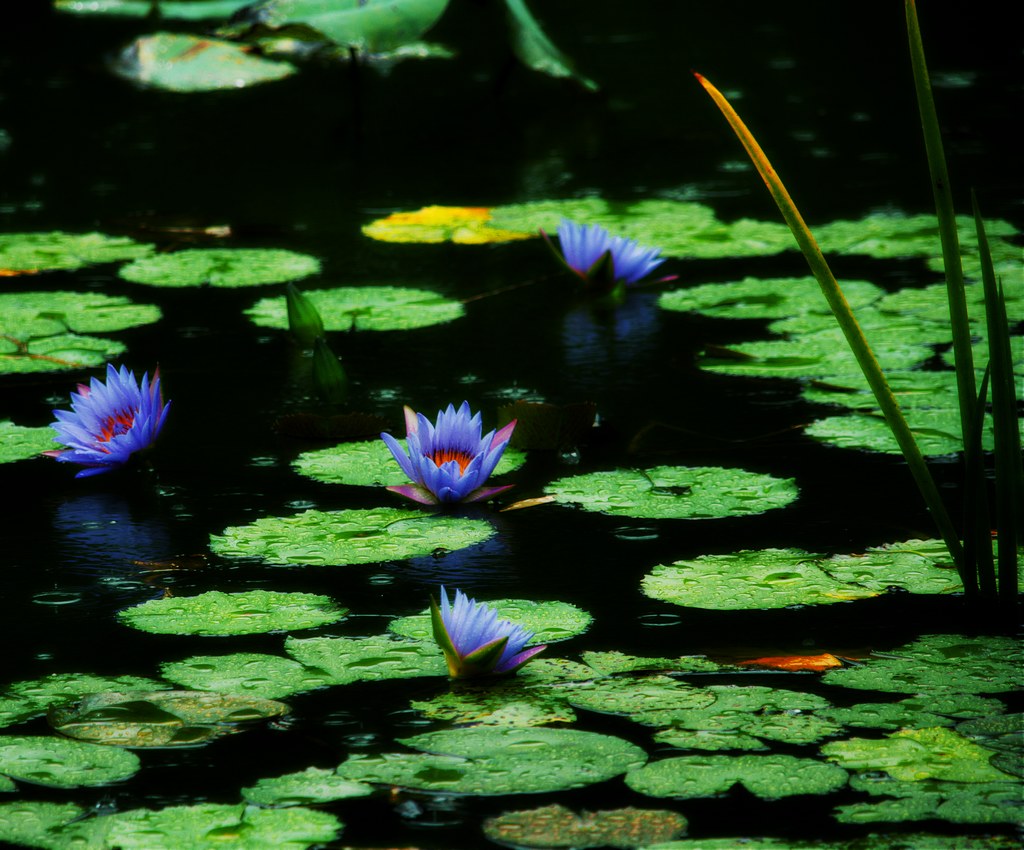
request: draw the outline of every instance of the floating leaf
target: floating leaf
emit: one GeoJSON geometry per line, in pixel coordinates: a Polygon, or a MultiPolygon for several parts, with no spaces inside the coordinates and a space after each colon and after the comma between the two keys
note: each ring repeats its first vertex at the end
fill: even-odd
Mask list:
{"type": "Polygon", "coordinates": [[[80,234],[53,231],[34,233],[0,233],[0,271],[22,273],[52,270],[74,270],[86,265],[113,262],[145,256],[153,251],[153,245],[136,242],[126,237],[115,237],[96,232],[80,234]]]}
{"type": "Polygon", "coordinates": [[[5,336],[23,340],[44,337],[53,337],[70,333],[84,334],[117,331],[153,323],[160,319],[162,313],[157,306],[136,304],[124,296],[110,296],[97,292],[54,291],[50,292],[16,292],[0,294],[0,331],[5,336]]]}
{"type": "Polygon", "coordinates": [[[557,502],[575,504],[589,511],[640,518],[714,518],[755,514],[787,505],[797,497],[795,481],[742,470],[711,467],[695,468],[662,466],[643,470],[622,469],[581,475],[560,479],[545,487],[545,492],[554,496],[557,502]]]}
{"type": "Polygon", "coordinates": [[[415,700],[410,703],[412,708],[435,720],[442,720],[461,725],[472,724],[509,727],[535,726],[553,723],[572,723],[576,717],[575,712],[567,704],[562,693],[549,687],[525,684],[519,677],[513,680],[483,685],[456,683],[452,690],[427,700],[415,700]]]}
{"type": "Polygon", "coordinates": [[[685,656],[675,659],[667,658],[631,656],[617,651],[583,651],[582,656],[583,661],[594,670],[603,675],[638,671],[677,672],[719,672],[723,666],[702,656],[685,656]]]}
{"type": "Polygon", "coordinates": [[[251,54],[248,47],[231,42],[181,33],[159,32],[137,38],[121,52],[111,67],[120,76],[144,86],[175,92],[194,92],[238,89],[287,77],[297,70],[294,66],[286,62],[275,61],[251,54]]]}
{"type": "MultiPolygon", "coordinates": [[[[839,220],[815,227],[816,240],[822,245],[828,246],[829,251],[840,254],[862,254],[878,258],[922,256],[929,257],[937,255],[940,247],[938,224],[934,214],[922,214],[916,215],[875,213],[858,220],[839,220]]],[[[974,243],[976,229],[971,216],[957,216],[957,227],[961,235],[961,243],[966,246],[974,243]]],[[[986,229],[991,236],[1008,236],[1016,232],[1012,225],[1004,221],[986,222],[986,229]]]]}
{"type": "Polygon", "coordinates": [[[125,780],[136,773],[140,766],[139,759],[132,753],[126,750],[59,738],[35,736],[0,737],[0,773],[19,781],[57,788],[107,785],[125,780]]]}
{"type": "Polygon", "coordinates": [[[897,729],[953,726],[957,717],[975,717],[981,714],[1003,710],[1004,706],[999,700],[979,697],[971,694],[936,694],[925,697],[911,697],[892,703],[859,703],[847,708],[832,707],[821,710],[819,714],[844,726],[873,728],[893,730],[897,729]]]}
{"type": "MultiPolygon", "coordinates": [[[[395,460],[391,452],[381,439],[360,442],[349,442],[327,448],[302,452],[292,464],[298,473],[318,481],[355,486],[387,486],[407,483],[408,479],[395,460]]],[[[524,452],[506,448],[491,477],[517,469],[525,463],[526,456],[524,452]]],[[[405,440],[398,441],[405,449],[405,440]]]]}
{"type": "Polygon", "coordinates": [[[683,606],[721,610],[735,610],[789,607],[793,605],[828,604],[872,597],[880,592],[835,579],[822,569],[819,557],[796,549],[746,550],[725,555],[708,555],[658,566],[641,581],[641,588],[644,594],[653,598],[683,606]]]}
{"type": "MultiPolygon", "coordinates": [[[[319,272],[320,266],[318,259],[307,255],[280,249],[189,249],[140,259],[121,268],[118,274],[127,281],[163,287],[191,287],[205,285],[224,288],[232,288],[280,283],[299,279],[319,272]]],[[[280,300],[284,316],[285,301],[282,295],[280,300]]],[[[287,328],[286,317],[281,327],[287,328]]]]}
{"type": "Polygon", "coordinates": [[[106,850],[109,846],[106,837],[113,822],[111,818],[101,818],[87,817],[87,812],[79,806],[71,803],[22,801],[0,804],[0,842],[8,842],[12,845],[44,848],[48,850],[65,850],[70,847],[79,850],[106,850]]]}
{"type": "Polygon", "coordinates": [[[534,728],[499,728],[479,726],[424,734],[398,741],[423,753],[386,753],[374,755],[352,755],[338,769],[339,775],[356,780],[451,794],[491,795],[547,792],[581,787],[606,780],[642,765],[647,758],[641,749],[624,740],[591,732],[566,729],[534,728]]]}
{"type": "MultiPolygon", "coordinates": [[[[453,321],[465,313],[461,302],[447,299],[432,291],[410,288],[383,286],[362,286],[308,291],[304,293],[320,314],[327,331],[364,330],[368,331],[409,330],[453,321]]],[[[257,326],[283,329],[287,328],[286,300],[282,296],[260,300],[245,312],[257,326]]]]}
{"type": "Polygon", "coordinates": [[[769,800],[795,795],[832,793],[847,784],[847,772],[835,765],[778,754],[766,755],[692,756],[664,759],[627,774],[625,784],[639,793],[657,797],[697,798],[714,796],[726,792],[736,784],[741,784],[754,795],[769,800]]]}
{"type": "Polygon", "coordinates": [[[169,680],[190,688],[244,694],[273,699],[319,688],[331,683],[329,676],[284,657],[252,653],[238,653],[219,656],[195,656],[180,662],[166,662],[161,665],[161,674],[169,680]]]}
{"type": "Polygon", "coordinates": [[[151,600],[118,613],[121,621],[139,630],[162,634],[236,635],[311,628],[335,622],[343,617],[347,610],[334,604],[329,597],[315,594],[254,590],[235,593],[209,591],[194,597],[173,597],[151,600]]]}
{"type": "Polygon", "coordinates": [[[374,789],[368,785],[343,779],[332,770],[309,768],[304,771],[271,778],[259,779],[255,786],[241,789],[243,798],[252,805],[280,807],[312,805],[344,799],[366,796],[372,793],[374,789]]]}
{"type": "MultiPolygon", "coordinates": [[[[967,783],[929,781],[919,782],[897,782],[882,774],[852,777],[850,784],[854,789],[878,795],[892,795],[895,799],[861,802],[837,807],[834,818],[841,823],[906,822],[921,820],[942,820],[955,823],[990,824],[1006,823],[1019,825],[1024,815],[1024,807],[1018,783],[1005,782],[967,783]]],[[[947,847],[951,850],[977,846],[966,836],[947,836],[947,844],[938,843],[939,835],[911,846],[932,848],[947,847]]],[[[990,836],[991,843],[977,845],[983,850],[990,847],[1009,850],[1014,839],[1001,836],[990,836]]],[[[980,842],[986,839],[979,837],[973,840],[980,842]]]]}
{"type": "Polygon", "coordinates": [[[317,638],[305,639],[287,638],[286,651],[301,663],[327,675],[329,684],[346,684],[358,681],[370,681],[427,676],[447,676],[447,668],[441,653],[435,645],[414,641],[392,639],[386,635],[364,638],[317,638]]]}
{"type": "Polygon", "coordinates": [[[649,676],[640,679],[628,678],[601,678],[589,683],[575,685],[565,689],[565,697],[574,706],[595,712],[625,715],[638,722],[647,723],[645,719],[653,712],[662,713],[704,708],[714,703],[716,697],[707,690],[693,687],[666,676],[649,676]]]}
{"type": "Polygon", "coordinates": [[[636,848],[673,840],[686,834],[687,820],[681,815],[672,811],[629,808],[578,813],[557,804],[526,811],[508,812],[484,821],[483,830],[487,839],[506,846],[540,848],[636,848]]]}
{"type": "Polygon", "coordinates": [[[53,439],[56,433],[49,426],[35,427],[25,427],[16,425],[9,420],[0,420],[0,463],[8,463],[36,457],[43,451],[53,448],[53,439]]]}
{"type": "Polygon", "coordinates": [[[228,18],[242,7],[250,4],[251,0],[160,0],[156,7],[151,0],[54,0],[55,11],[79,15],[108,15],[113,17],[148,18],[155,10],[160,19],[201,20],[218,20],[228,18]]]}
{"type": "Polygon", "coordinates": [[[80,370],[99,366],[122,355],[127,348],[124,344],[108,339],[70,334],[62,334],[23,342],[0,335],[0,373],[19,374],[67,370],[80,370]]]}
{"type": "Polygon", "coordinates": [[[289,517],[275,517],[260,519],[247,526],[230,527],[221,535],[211,536],[211,550],[226,557],[260,558],[272,564],[365,564],[423,556],[464,548],[484,541],[494,533],[493,527],[484,520],[458,518],[426,513],[418,510],[380,508],[376,509],[326,512],[311,510],[289,517]]]}
{"type": "MultiPolygon", "coordinates": [[[[588,629],[593,619],[589,613],[569,603],[557,601],[535,601],[520,599],[501,599],[486,602],[489,606],[497,610],[499,618],[508,620],[535,633],[530,645],[551,643],[575,637],[588,629]]],[[[396,619],[389,624],[389,631],[400,636],[426,641],[434,641],[429,610],[420,614],[396,619]]]]}
{"type": "Polygon", "coordinates": [[[925,635],[917,640],[894,651],[865,659],[861,665],[830,671],[822,676],[826,684],[852,688],[911,694],[957,693],[968,694],[1009,692],[1019,687],[1019,675],[1024,654],[1018,643],[1009,638],[994,636],[970,637],[948,633],[944,635],[925,635]]]}
{"type": "Polygon", "coordinates": [[[270,847],[286,850],[302,850],[333,841],[342,830],[342,823],[331,814],[298,807],[275,809],[259,809],[242,805],[222,805],[206,803],[192,806],[175,806],[153,811],[137,809],[113,816],[116,820],[110,831],[110,845],[121,850],[199,850],[206,848],[223,848],[227,850],[265,850],[270,847]]]}
{"type": "Polygon", "coordinates": [[[238,695],[166,690],[151,692],[103,693],[86,696],[80,700],[51,708],[48,717],[51,726],[68,737],[93,743],[130,747],[161,747],[194,746],[241,730],[243,724],[283,714],[289,709],[284,703],[238,695]]]}
{"type": "Polygon", "coordinates": [[[566,78],[575,80],[589,91],[597,91],[599,87],[594,81],[576,71],[571,61],[554,45],[541,28],[523,0],[504,0],[512,33],[512,47],[518,59],[528,67],[556,78],[566,78]]]}
{"type": "Polygon", "coordinates": [[[862,555],[835,555],[822,565],[833,578],[840,581],[851,582],[879,591],[895,585],[912,593],[931,594],[961,592],[964,588],[947,549],[942,540],[918,540],[914,539],[867,549],[862,555]]]}
{"type": "Polygon", "coordinates": [[[501,229],[490,225],[490,209],[483,207],[458,207],[433,205],[414,211],[393,213],[384,218],[376,220],[362,227],[363,234],[378,241],[401,243],[434,243],[451,242],[459,244],[478,244],[499,243],[534,238],[535,233],[501,229]]]}
{"type": "Polygon", "coordinates": [[[0,699],[0,727],[16,724],[44,714],[52,704],[65,702],[90,694],[111,691],[135,690],[143,692],[164,688],[166,684],[152,679],[132,676],[115,676],[107,677],[88,674],[54,674],[40,679],[20,681],[12,684],[7,688],[6,696],[0,699]]]}
{"type": "Polygon", "coordinates": [[[902,781],[919,781],[929,779],[940,779],[958,782],[989,782],[1008,778],[1007,774],[989,765],[993,752],[978,745],[952,730],[942,727],[919,729],[904,729],[891,733],[886,739],[870,739],[856,738],[828,743],[822,746],[821,752],[833,761],[850,770],[883,771],[893,778],[902,781]]]}

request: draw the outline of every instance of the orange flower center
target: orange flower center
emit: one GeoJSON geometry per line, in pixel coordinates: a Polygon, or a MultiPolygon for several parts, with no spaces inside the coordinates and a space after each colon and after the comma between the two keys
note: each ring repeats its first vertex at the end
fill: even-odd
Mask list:
{"type": "Polygon", "coordinates": [[[450,449],[440,449],[435,451],[431,457],[436,466],[441,467],[444,463],[455,461],[459,464],[460,474],[463,474],[474,457],[462,451],[450,449]]]}
{"type": "Polygon", "coordinates": [[[98,442],[108,442],[115,436],[126,433],[133,426],[135,415],[135,411],[131,410],[122,410],[108,417],[101,427],[98,437],[98,442]]]}

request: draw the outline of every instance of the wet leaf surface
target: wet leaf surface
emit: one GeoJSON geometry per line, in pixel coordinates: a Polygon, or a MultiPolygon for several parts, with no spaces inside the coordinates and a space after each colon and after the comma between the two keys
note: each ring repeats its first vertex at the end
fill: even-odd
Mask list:
{"type": "Polygon", "coordinates": [[[539,848],[628,848],[643,847],[681,837],[686,834],[687,824],[686,818],[675,812],[662,810],[627,808],[578,813],[558,804],[530,810],[511,812],[486,820],[483,826],[484,834],[491,840],[507,846],[539,848]]]}
{"type": "Polygon", "coordinates": [[[18,781],[55,788],[69,788],[107,785],[126,780],[139,770],[140,762],[134,754],[126,750],[54,737],[32,736],[0,736],[0,773],[18,781]]]}
{"type": "Polygon", "coordinates": [[[292,251],[279,249],[190,249],[143,258],[121,268],[119,274],[127,281],[161,287],[184,287],[205,286],[230,288],[274,284],[300,279],[320,272],[320,263],[316,258],[292,251]]]}

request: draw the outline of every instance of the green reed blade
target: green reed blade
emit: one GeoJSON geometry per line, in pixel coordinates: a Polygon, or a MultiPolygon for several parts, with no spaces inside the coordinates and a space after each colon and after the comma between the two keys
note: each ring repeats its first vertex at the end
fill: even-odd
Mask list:
{"type": "Polygon", "coordinates": [[[738,137],[782,213],[822,290],[866,378],[904,456],[913,477],[932,515],[967,588],[968,584],[963,548],[918,446],[880,367],[841,289],[814,238],[781,180],[755,139],[724,96],[700,74],[694,74],[714,101],[738,137]]]}
{"type": "Polygon", "coordinates": [[[964,495],[963,507],[965,560],[968,567],[967,572],[975,586],[969,589],[965,580],[965,591],[970,593],[978,589],[983,596],[992,600],[996,597],[995,577],[990,530],[990,515],[984,466],[984,454],[982,444],[985,416],[985,404],[990,376],[990,364],[984,372],[973,417],[969,429],[963,433],[964,495]]]}

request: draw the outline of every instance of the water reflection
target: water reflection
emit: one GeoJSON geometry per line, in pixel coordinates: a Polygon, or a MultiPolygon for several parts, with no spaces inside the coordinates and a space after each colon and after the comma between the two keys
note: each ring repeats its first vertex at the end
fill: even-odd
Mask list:
{"type": "Polygon", "coordinates": [[[411,559],[397,567],[403,581],[435,587],[441,584],[459,588],[470,594],[473,589],[485,589],[492,594],[496,588],[517,586],[521,578],[514,566],[514,560],[505,539],[500,536],[495,536],[479,544],[455,551],[440,550],[431,556],[411,559]]]}

